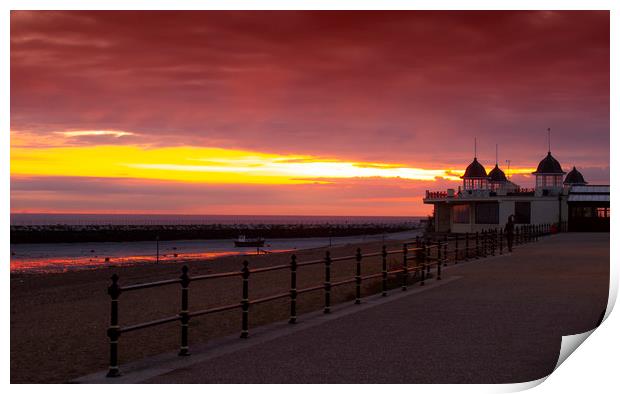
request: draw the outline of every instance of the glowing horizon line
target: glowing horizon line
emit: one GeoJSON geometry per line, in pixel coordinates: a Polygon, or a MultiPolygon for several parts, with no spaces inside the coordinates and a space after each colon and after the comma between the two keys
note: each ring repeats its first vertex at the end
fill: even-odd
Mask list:
{"type": "MultiPolygon", "coordinates": [[[[296,184],[329,183],[336,179],[373,178],[430,181],[442,180],[459,181],[463,171],[451,169],[430,169],[391,163],[359,162],[325,158],[307,155],[285,155],[230,149],[187,146],[177,147],[147,148],[135,145],[97,145],[93,146],[80,146],[37,148],[15,147],[11,148],[11,176],[68,176],[145,179],[222,184],[296,184]]],[[[529,168],[512,168],[507,174],[528,174],[534,170],[529,168]]]]}

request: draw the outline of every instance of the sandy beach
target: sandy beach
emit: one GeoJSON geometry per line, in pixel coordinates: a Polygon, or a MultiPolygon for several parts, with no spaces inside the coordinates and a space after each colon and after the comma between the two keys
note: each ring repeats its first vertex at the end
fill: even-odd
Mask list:
{"type": "MultiPolygon", "coordinates": [[[[167,263],[156,265],[149,264],[60,273],[11,275],[11,382],[64,382],[87,373],[107,368],[109,342],[105,332],[109,324],[109,298],[106,292],[112,273],[118,273],[122,285],[174,278],[180,275],[181,264],[167,263]]],[[[180,300],[179,284],[122,294],[120,300],[120,323],[124,325],[175,315],[179,312],[180,300]]],[[[179,323],[175,322],[162,326],[124,334],[120,340],[120,363],[176,349],[179,345],[179,323]]],[[[241,298],[240,277],[191,283],[190,289],[190,310],[194,310],[239,302],[241,298]]],[[[192,275],[240,270],[244,259],[249,260],[251,268],[290,263],[291,252],[254,256],[229,256],[207,261],[193,261],[188,264],[192,275]]],[[[203,343],[213,338],[240,331],[240,309],[192,319],[190,323],[190,344],[203,343]]],[[[289,291],[289,270],[283,270],[253,275],[250,279],[250,297],[254,298],[289,291]]],[[[252,306],[250,313],[250,327],[287,319],[289,314],[288,298],[252,306]]],[[[322,285],[324,268],[321,264],[300,268],[298,272],[298,288],[322,285]]],[[[361,247],[363,253],[380,252],[382,243],[376,241],[330,248],[332,257],[354,255],[356,247],[361,247]]],[[[323,291],[301,294],[298,300],[298,314],[320,309],[323,303],[323,291]]],[[[354,277],[355,261],[333,263],[332,281],[354,277]]],[[[336,288],[332,294],[333,304],[354,299],[354,284],[336,288]]],[[[298,262],[323,258],[327,247],[297,251],[298,262]]],[[[363,260],[363,274],[380,273],[380,258],[371,258],[363,260]]],[[[389,266],[395,268],[402,264],[400,253],[389,257],[389,266]]],[[[390,241],[385,244],[391,249],[401,249],[402,241],[390,241]]],[[[375,290],[378,282],[364,282],[364,288],[375,290]]]]}

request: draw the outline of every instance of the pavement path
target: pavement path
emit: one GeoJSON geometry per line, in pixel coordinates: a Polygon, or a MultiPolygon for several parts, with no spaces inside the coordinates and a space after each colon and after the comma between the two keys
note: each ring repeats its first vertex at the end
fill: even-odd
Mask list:
{"type": "MultiPolygon", "coordinates": [[[[387,299],[375,296],[366,298],[363,305],[340,305],[330,317],[315,313],[300,317],[300,323],[293,327],[283,323],[255,329],[249,339],[224,338],[194,349],[192,357],[183,358],[167,355],[123,367],[124,376],[114,382],[177,383],[515,383],[539,379],[551,373],[557,362],[562,337],[593,329],[607,304],[609,280],[609,233],[568,233],[545,238],[539,242],[520,246],[511,255],[498,256],[451,266],[444,271],[444,281],[427,281],[427,286],[411,288],[408,292],[393,291],[387,299]]],[[[99,373],[76,380],[85,383],[108,381],[99,373]]]]}

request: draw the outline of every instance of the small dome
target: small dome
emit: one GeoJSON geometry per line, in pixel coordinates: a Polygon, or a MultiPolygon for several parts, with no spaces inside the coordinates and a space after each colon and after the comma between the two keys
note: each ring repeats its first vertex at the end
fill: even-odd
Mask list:
{"type": "Polygon", "coordinates": [[[564,181],[564,184],[577,185],[584,185],[588,183],[584,180],[584,179],[583,175],[577,170],[575,166],[574,166],[572,170],[568,173],[564,181]]]}
{"type": "Polygon", "coordinates": [[[507,182],[507,179],[504,172],[499,168],[497,164],[496,164],[494,168],[489,172],[490,181],[493,182],[507,182]]]}
{"type": "Polygon", "coordinates": [[[470,165],[466,168],[465,173],[461,178],[487,178],[487,173],[485,169],[477,160],[477,158],[474,158],[474,159],[470,165]]]}
{"type": "Polygon", "coordinates": [[[533,172],[534,175],[543,174],[565,174],[561,167],[560,163],[551,155],[551,152],[548,152],[548,155],[542,160],[540,162],[535,172],[533,172]]]}

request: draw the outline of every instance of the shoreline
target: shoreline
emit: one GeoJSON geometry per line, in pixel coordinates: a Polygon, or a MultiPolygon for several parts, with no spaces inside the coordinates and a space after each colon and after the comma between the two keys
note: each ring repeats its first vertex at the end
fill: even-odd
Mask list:
{"type": "Polygon", "coordinates": [[[258,255],[272,255],[289,252],[298,252],[304,250],[313,250],[326,247],[331,243],[333,247],[357,243],[390,241],[414,237],[421,233],[415,230],[394,233],[357,236],[341,237],[292,238],[274,239],[268,240],[265,246],[260,248],[239,248],[233,246],[232,240],[221,241],[215,240],[195,240],[161,241],[159,245],[159,259],[156,253],[156,244],[151,241],[138,241],[98,243],[94,242],[75,244],[21,244],[11,245],[11,274],[47,274],[53,272],[66,272],[82,270],[93,270],[141,265],[150,266],[157,264],[186,264],[197,261],[212,262],[218,259],[231,256],[243,256],[247,258],[258,255]]]}

